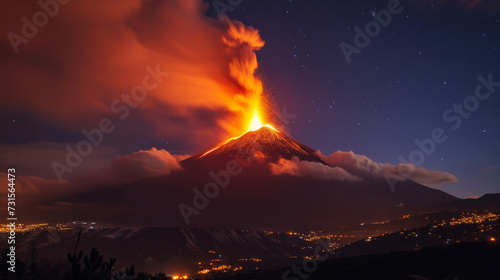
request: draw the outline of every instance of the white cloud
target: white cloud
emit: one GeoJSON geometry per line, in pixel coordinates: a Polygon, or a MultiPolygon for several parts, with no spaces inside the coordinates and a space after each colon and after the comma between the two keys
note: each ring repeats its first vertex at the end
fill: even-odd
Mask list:
{"type": "Polygon", "coordinates": [[[329,180],[341,180],[356,181],[360,180],[358,177],[354,176],[343,169],[339,167],[334,167],[328,166],[318,162],[300,161],[296,156],[291,159],[293,160],[281,159],[275,164],[271,163],[270,166],[271,172],[276,175],[286,174],[304,177],[310,177],[318,179],[329,180]]]}
{"type": "Polygon", "coordinates": [[[340,167],[344,169],[348,172],[356,176],[367,179],[383,179],[387,177],[394,179],[408,179],[427,186],[438,186],[444,183],[458,182],[458,179],[452,174],[442,171],[436,171],[430,170],[410,164],[401,164],[393,165],[386,163],[378,163],[363,155],[358,155],[351,151],[348,152],[338,151],[328,156],[323,155],[320,151],[317,152],[318,156],[329,165],[336,167],[340,167]]]}

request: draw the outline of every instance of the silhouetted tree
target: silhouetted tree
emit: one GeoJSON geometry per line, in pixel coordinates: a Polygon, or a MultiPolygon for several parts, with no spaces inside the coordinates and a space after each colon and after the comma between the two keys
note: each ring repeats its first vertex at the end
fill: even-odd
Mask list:
{"type": "Polygon", "coordinates": [[[92,248],[91,253],[87,256],[84,257],[84,262],[85,266],[84,273],[86,279],[97,280],[103,279],[102,278],[104,270],[104,266],[103,257],[96,248],[92,248]]]}
{"type": "Polygon", "coordinates": [[[78,255],[75,253],[72,254],[68,253],[67,256],[69,260],[71,263],[71,275],[72,279],[81,279],[81,269],[80,260],[81,260],[83,255],[83,251],[79,251],[78,255]]]}
{"type": "Polygon", "coordinates": [[[113,267],[116,261],[116,259],[114,258],[110,258],[109,261],[104,263],[105,273],[105,279],[108,280],[108,279],[111,280],[112,278],[113,267]]]}

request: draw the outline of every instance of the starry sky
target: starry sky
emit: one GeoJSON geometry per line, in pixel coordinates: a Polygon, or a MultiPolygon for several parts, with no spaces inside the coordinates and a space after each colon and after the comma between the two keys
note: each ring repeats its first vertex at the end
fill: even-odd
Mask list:
{"type": "MultiPolygon", "coordinates": [[[[462,199],[500,191],[500,133],[498,126],[500,110],[499,86],[487,99],[479,101],[477,109],[461,119],[460,127],[453,129],[455,122],[444,121],[443,114],[458,104],[476,105],[466,97],[475,94],[479,76],[500,82],[500,10],[494,1],[476,1],[474,5],[464,6],[458,1],[400,1],[401,12],[392,16],[386,27],[381,27],[379,34],[370,39],[369,44],[350,56],[351,62],[347,61],[340,46],[342,42],[355,46],[356,27],[364,30],[367,23],[373,20],[372,11],[387,10],[389,1],[299,1],[295,0],[263,1],[244,0],[224,12],[229,17],[257,30],[265,44],[256,54],[258,63],[257,76],[263,81],[265,92],[273,101],[277,110],[287,117],[284,125],[287,133],[299,141],[328,155],[336,151],[352,151],[382,163],[398,164],[401,156],[407,160],[412,152],[419,149],[414,140],[431,139],[433,130],[441,128],[446,134],[446,142],[435,144],[435,151],[426,156],[420,166],[427,169],[445,171],[456,176],[459,181],[439,188],[462,199]]],[[[168,57],[164,53],[193,48],[203,55],[205,51],[193,44],[177,45],[168,41],[169,35],[187,30],[200,37],[213,31],[191,29],[200,18],[190,21],[166,12],[165,19],[158,16],[156,6],[123,21],[122,16],[138,9],[139,1],[111,2],[95,13],[90,5],[70,3],[27,44],[21,44],[19,54],[14,53],[8,39],[4,36],[1,45],[2,100],[0,120],[0,149],[3,153],[1,165],[31,160],[16,157],[16,151],[24,155],[33,151],[49,158],[38,166],[29,163],[24,169],[25,175],[54,179],[49,166],[53,159],[64,156],[64,145],[80,141],[82,128],[92,129],[109,110],[109,103],[134,86],[144,74],[144,65],[156,65],[155,61],[168,57]],[[141,19],[169,20],[170,15],[179,25],[154,26],[142,23],[141,19]],[[122,31],[118,25],[133,29],[135,37],[122,31]],[[85,96],[101,91],[105,93],[91,100],[85,96]],[[85,24],[84,18],[92,18],[92,24],[85,24]],[[145,45],[149,52],[142,51],[145,45]]],[[[179,108],[194,101],[167,102],[158,98],[146,102],[123,122],[115,122],[116,129],[84,164],[85,168],[104,166],[114,157],[152,148],[164,149],[173,154],[195,154],[218,143],[221,129],[213,119],[228,118],[226,113],[207,110],[192,111],[189,118],[179,108]]],[[[22,15],[31,14],[40,8],[9,1],[10,13],[2,12],[2,34],[20,30],[22,15]]],[[[214,6],[215,0],[206,2],[201,18],[217,25],[218,12],[214,6]]],[[[214,69],[220,59],[212,54],[201,58],[192,54],[189,58],[207,66],[205,72],[214,69]]],[[[184,57],[172,55],[164,67],[176,78],[174,70],[167,68],[184,57]]],[[[457,112],[451,112],[448,117],[458,116],[457,112]]],[[[184,87],[174,88],[178,94],[184,87]]],[[[214,43],[212,52],[219,47],[214,43]]]]}

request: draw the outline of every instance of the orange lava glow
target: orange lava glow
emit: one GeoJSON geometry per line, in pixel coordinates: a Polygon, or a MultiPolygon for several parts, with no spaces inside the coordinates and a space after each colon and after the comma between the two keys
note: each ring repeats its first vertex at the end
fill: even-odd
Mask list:
{"type": "Polygon", "coordinates": [[[248,127],[247,132],[251,131],[255,131],[263,127],[267,127],[272,129],[273,130],[277,131],[272,125],[268,124],[263,124],[260,117],[259,111],[256,109],[255,109],[252,117],[249,123],[248,127]]]}
{"type": "Polygon", "coordinates": [[[217,149],[221,146],[233,140],[235,140],[241,137],[248,132],[259,130],[260,128],[265,127],[269,128],[275,131],[279,131],[271,125],[269,124],[263,124],[261,120],[260,113],[258,109],[255,109],[253,114],[248,124],[248,127],[246,132],[238,136],[229,138],[215,146],[215,147],[206,152],[199,157],[200,158],[208,154],[217,149]]]}

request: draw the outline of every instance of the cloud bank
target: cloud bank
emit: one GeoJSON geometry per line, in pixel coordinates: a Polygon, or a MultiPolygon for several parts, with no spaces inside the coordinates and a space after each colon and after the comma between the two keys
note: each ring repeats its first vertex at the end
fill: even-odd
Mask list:
{"type": "Polygon", "coordinates": [[[388,178],[398,180],[411,180],[423,185],[431,187],[439,186],[445,183],[451,183],[458,182],[458,179],[453,175],[447,172],[430,170],[410,164],[403,164],[393,165],[386,163],[378,163],[363,155],[358,155],[351,151],[347,152],[339,151],[327,156],[318,151],[317,154],[329,166],[316,162],[301,161],[295,157],[292,160],[280,159],[278,163],[269,165],[271,172],[276,175],[286,174],[303,177],[309,177],[326,180],[344,180],[355,181],[363,179],[370,180],[385,180],[388,178]]]}
{"type": "MultiPolygon", "coordinates": [[[[84,169],[77,169],[71,179],[60,181],[56,179],[48,179],[33,175],[29,175],[24,172],[24,168],[16,168],[16,194],[21,197],[24,205],[38,205],[55,201],[100,187],[120,187],[139,180],[149,178],[170,174],[175,171],[182,170],[178,162],[187,156],[172,155],[167,151],[153,148],[149,150],[143,150],[127,155],[121,156],[117,156],[105,166],[96,170],[84,169]]],[[[7,173],[0,173],[0,180],[7,182],[7,173]]],[[[3,187],[0,191],[0,195],[6,195],[8,189],[3,187]]],[[[34,164],[34,168],[41,169],[34,164]]],[[[5,206],[0,206],[1,210],[5,206]]]]}
{"type": "Polygon", "coordinates": [[[384,179],[388,177],[390,178],[403,180],[408,179],[427,186],[438,186],[444,183],[449,183],[458,182],[458,179],[452,174],[442,171],[436,171],[430,170],[410,164],[401,164],[393,165],[386,163],[378,163],[363,155],[358,155],[351,151],[348,152],[338,151],[328,156],[322,155],[321,152],[317,152],[320,158],[330,165],[343,168],[350,173],[362,178],[375,179],[384,179]]]}
{"type": "Polygon", "coordinates": [[[297,157],[293,157],[292,160],[289,160],[281,158],[276,164],[271,163],[270,167],[272,174],[277,175],[285,174],[304,177],[310,177],[318,179],[329,180],[336,180],[359,181],[359,178],[349,173],[342,168],[338,167],[334,167],[328,166],[318,162],[300,161],[297,157]]]}
{"type": "Polygon", "coordinates": [[[142,179],[155,177],[170,174],[175,171],[183,169],[182,168],[179,163],[179,158],[172,155],[167,151],[163,150],[158,150],[155,148],[148,150],[141,150],[125,156],[118,156],[106,167],[97,172],[96,177],[99,178],[99,183],[105,182],[109,184],[117,185],[137,181],[142,179]]]}

